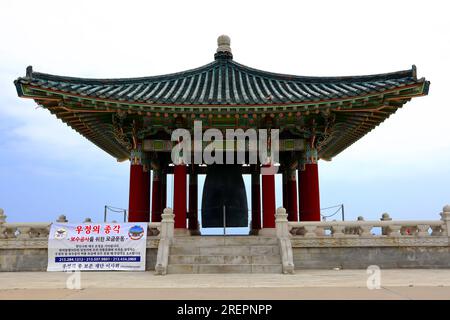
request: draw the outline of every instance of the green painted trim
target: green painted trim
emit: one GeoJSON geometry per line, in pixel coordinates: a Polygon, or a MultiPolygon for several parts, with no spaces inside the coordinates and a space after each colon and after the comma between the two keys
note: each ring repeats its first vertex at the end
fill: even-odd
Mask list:
{"type": "MultiPolygon", "coordinates": [[[[98,105],[98,103],[115,103],[118,108],[130,107],[135,108],[144,108],[142,112],[153,112],[145,110],[150,107],[152,111],[156,108],[162,109],[154,112],[162,112],[171,113],[182,112],[187,113],[195,108],[194,113],[223,113],[232,112],[225,110],[228,109],[244,109],[253,108],[253,113],[266,113],[272,111],[280,111],[279,108],[283,110],[290,107],[294,108],[303,107],[308,109],[323,107],[332,109],[345,103],[356,104],[356,100],[373,99],[381,99],[386,98],[387,93],[392,95],[393,91],[380,92],[368,95],[360,98],[356,97],[347,98],[331,101],[318,101],[314,103],[309,102],[294,104],[264,105],[255,106],[241,105],[228,105],[206,106],[191,106],[187,105],[183,106],[169,105],[146,104],[140,103],[122,103],[115,101],[100,100],[84,97],[78,96],[80,95],[55,93],[54,91],[33,87],[32,90],[56,96],[56,97],[61,96],[73,98],[79,101],[88,101],[93,104],[98,105]],[[212,111],[206,111],[203,109],[209,109],[212,111]],[[226,109],[224,110],[219,109],[219,108],[226,109]]],[[[412,96],[422,93],[426,82],[418,83],[416,86],[403,89],[398,88],[394,91],[399,92],[416,88],[420,83],[420,88],[416,94],[412,94],[412,96]]],[[[23,92],[29,93],[31,92],[27,90],[23,92]]],[[[26,95],[29,97],[35,97],[31,95],[26,95]]]]}

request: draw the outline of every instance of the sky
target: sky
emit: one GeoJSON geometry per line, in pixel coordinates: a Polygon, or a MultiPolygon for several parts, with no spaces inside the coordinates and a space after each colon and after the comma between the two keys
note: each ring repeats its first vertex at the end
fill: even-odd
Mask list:
{"type": "MultiPolygon", "coordinates": [[[[346,219],[352,220],[361,215],[367,220],[378,220],[383,212],[387,212],[395,219],[438,219],[443,206],[450,202],[450,111],[448,89],[450,70],[450,25],[448,1],[270,1],[100,1],[23,1],[1,0],[0,5],[0,202],[9,222],[35,222],[53,221],[63,213],[71,222],[78,222],[89,216],[94,221],[102,221],[104,205],[128,208],[129,162],[120,163],[30,100],[18,98],[13,82],[18,76],[24,76],[26,67],[31,64],[35,71],[77,77],[108,78],[147,76],[170,73],[197,67],[211,62],[217,45],[216,40],[220,34],[229,34],[235,61],[256,68],[279,73],[318,76],[364,75],[408,69],[415,63],[419,76],[431,81],[429,96],[414,99],[370,133],[329,162],[319,161],[321,207],[344,204],[346,219]]],[[[278,176],[277,206],[281,205],[281,181],[278,176]]],[[[169,206],[173,194],[169,189],[169,206]]]]}

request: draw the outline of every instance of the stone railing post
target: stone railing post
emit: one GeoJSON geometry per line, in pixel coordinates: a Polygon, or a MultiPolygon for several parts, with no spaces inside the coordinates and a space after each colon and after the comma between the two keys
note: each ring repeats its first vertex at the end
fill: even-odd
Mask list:
{"type": "Polygon", "coordinates": [[[6,238],[6,233],[5,235],[6,229],[3,225],[6,223],[6,218],[8,217],[4,214],[4,210],[0,208],[0,239],[5,238],[6,238]]]}
{"type": "Polygon", "coordinates": [[[4,214],[4,210],[0,208],[0,225],[4,224],[6,221],[7,216],[4,214]]]}
{"type": "MultiPolygon", "coordinates": [[[[383,213],[381,219],[380,217],[380,221],[392,221],[392,219],[388,213],[383,213]]],[[[389,230],[387,229],[389,228],[383,227],[381,228],[382,232],[382,235],[388,235],[389,230]]]]}
{"type": "Polygon", "coordinates": [[[174,236],[174,217],[173,210],[170,208],[165,208],[162,213],[161,216],[162,220],[161,221],[161,229],[160,238],[164,238],[167,239],[172,240],[174,236]]]}
{"type": "Polygon", "coordinates": [[[450,237],[450,205],[447,205],[443,207],[443,212],[439,215],[441,215],[441,219],[444,223],[444,227],[445,231],[444,231],[447,236],[450,237]]]}
{"type": "Polygon", "coordinates": [[[58,223],[67,223],[68,221],[65,215],[60,215],[56,221],[58,223]]]}
{"type": "Polygon", "coordinates": [[[290,237],[289,236],[288,218],[287,220],[288,214],[286,213],[286,209],[279,207],[276,211],[275,217],[276,219],[276,234],[278,238],[290,237]]]}
{"type": "Polygon", "coordinates": [[[287,219],[288,215],[285,208],[279,207],[276,211],[275,219],[276,227],[276,233],[280,247],[282,261],[282,265],[283,273],[288,274],[294,274],[294,269],[293,256],[292,245],[290,239],[289,224],[287,219]]]}
{"type": "Polygon", "coordinates": [[[157,259],[155,267],[155,271],[157,275],[166,275],[167,271],[170,249],[170,244],[172,243],[174,235],[174,216],[172,208],[165,208],[162,215],[160,237],[158,248],[157,259]]]}

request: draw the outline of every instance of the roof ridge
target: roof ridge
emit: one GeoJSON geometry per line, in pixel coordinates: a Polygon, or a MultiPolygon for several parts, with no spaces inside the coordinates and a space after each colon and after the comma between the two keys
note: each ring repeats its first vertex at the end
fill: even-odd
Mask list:
{"type": "Polygon", "coordinates": [[[263,77],[279,77],[278,81],[279,80],[292,81],[299,81],[309,83],[324,82],[328,83],[341,82],[355,82],[355,80],[363,82],[365,81],[392,80],[401,78],[410,77],[416,80],[417,69],[415,65],[414,65],[409,69],[385,73],[362,75],[336,76],[307,76],[297,75],[278,73],[262,70],[250,67],[246,65],[241,64],[235,61],[231,61],[230,63],[235,65],[240,68],[246,71],[253,73],[259,73],[263,77]]]}
{"type": "Polygon", "coordinates": [[[186,77],[209,71],[214,68],[231,65],[246,73],[259,76],[265,78],[274,78],[277,80],[311,83],[326,83],[349,82],[358,82],[388,80],[392,80],[409,77],[417,81],[417,70],[414,65],[409,69],[386,73],[365,75],[335,76],[306,76],[277,73],[258,69],[247,66],[231,60],[218,59],[209,63],[196,68],[190,69],[184,71],[166,74],[152,76],[123,78],[92,78],[76,77],[56,75],[38,72],[34,72],[31,66],[27,68],[26,79],[37,79],[42,80],[88,84],[113,85],[160,81],[169,81],[181,77],[186,77]]]}
{"type": "MultiPolygon", "coordinates": [[[[196,68],[188,69],[183,71],[165,74],[150,76],[137,77],[123,78],[93,78],[77,77],[57,75],[45,73],[37,72],[33,71],[31,66],[27,67],[26,79],[31,79],[54,81],[65,81],[74,83],[91,84],[100,84],[104,85],[113,84],[129,84],[145,82],[152,82],[157,81],[172,80],[172,78],[182,76],[194,74],[208,70],[216,65],[216,61],[211,62],[196,68]]],[[[25,77],[19,77],[20,80],[25,77]]]]}

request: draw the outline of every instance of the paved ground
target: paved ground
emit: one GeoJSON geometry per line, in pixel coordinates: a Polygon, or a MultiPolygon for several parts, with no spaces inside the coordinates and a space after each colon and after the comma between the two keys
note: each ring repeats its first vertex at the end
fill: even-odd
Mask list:
{"type": "Polygon", "coordinates": [[[369,276],[365,270],[298,270],[295,275],[267,274],[223,274],[177,275],[157,276],[149,272],[82,272],[80,278],[81,290],[66,289],[69,276],[69,286],[73,286],[74,274],[40,272],[0,273],[0,299],[411,299],[450,299],[450,270],[396,270],[381,270],[381,289],[368,290],[366,283],[369,276]]]}

